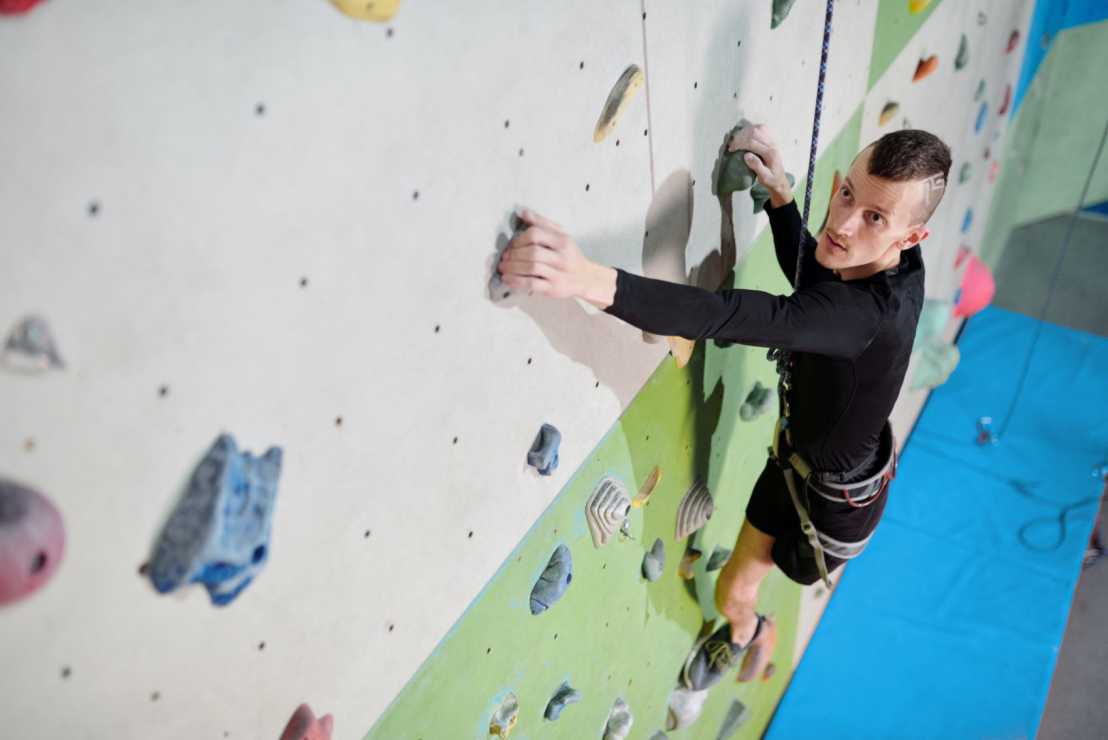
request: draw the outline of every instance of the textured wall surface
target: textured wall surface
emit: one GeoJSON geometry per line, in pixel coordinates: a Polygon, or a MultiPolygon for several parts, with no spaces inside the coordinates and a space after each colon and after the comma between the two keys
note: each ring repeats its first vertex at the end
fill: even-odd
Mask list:
{"type": "MultiPolygon", "coordinates": [[[[637,718],[631,737],[648,737],[663,724],[666,694],[710,603],[711,578],[699,564],[697,601],[675,574],[674,507],[696,476],[708,482],[719,512],[699,535],[702,546],[732,545],[773,421],[739,422],[736,411],[755,380],[774,380],[763,351],[700,345],[684,370],[639,331],[575,302],[487,298],[488,271],[509,209],[525,203],[563,223],[593,259],[634,271],[655,269],[705,285],[719,284],[720,211],[709,181],[724,136],[741,116],[771,125],[803,192],[823,23],[822,3],[804,1],[770,31],[770,2],[405,3],[387,24],[353,21],[322,0],[173,4],[48,1],[25,16],[0,18],[0,116],[0,325],[35,310],[51,321],[68,368],[47,375],[0,374],[0,473],[37,486],[53,498],[66,521],[68,552],[53,581],[29,600],[0,609],[0,705],[13,737],[275,737],[299,701],[336,716],[336,737],[481,737],[500,698],[512,690],[522,699],[518,737],[599,735],[615,697],[626,698],[637,718]],[[137,572],[196,461],[221,430],[255,453],[275,444],[285,449],[268,564],[236,602],[217,610],[199,587],[160,597],[137,572]],[[634,493],[655,464],[665,471],[654,500],[632,516],[631,536],[594,551],[584,521],[583,502],[603,474],[616,475],[634,493]],[[573,551],[576,576],[564,600],[537,617],[526,609],[529,589],[558,542],[573,551]],[[646,83],[607,140],[594,144],[592,129],[612,85],[630,63],[644,68],[646,83]],[[543,479],[525,466],[526,450],[544,421],[563,431],[560,468],[543,479]],[[551,728],[541,726],[546,698],[567,678],[585,695],[551,728]],[[657,536],[667,543],[666,575],[650,585],[637,575],[643,552],[657,536]]],[[[950,298],[958,279],[950,263],[959,243],[977,244],[990,194],[982,148],[1001,151],[1006,120],[990,115],[976,134],[975,86],[985,78],[991,108],[1017,73],[1022,49],[1003,53],[1011,29],[1026,28],[1031,2],[937,2],[913,16],[905,0],[837,3],[811,219],[819,225],[835,168],[845,172],[860,146],[906,123],[938,133],[976,174],[948,192],[925,246],[929,295],[950,298]],[[937,72],[912,84],[918,60],[934,52],[941,58],[937,72]],[[952,62],[962,31],[970,38],[971,63],[955,72],[952,62]],[[892,99],[901,114],[879,127],[878,113],[892,99]],[[964,210],[979,211],[969,235],[959,234],[964,210]]],[[[757,686],[722,685],[686,737],[712,736],[735,696],[753,710],[744,733],[763,728],[818,617],[821,597],[774,574],[764,586],[763,604],[783,625],[776,677],[757,686]]],[[[786,292],[763,216],[744,192],[734,196],[738,286],[786,292]]],[[[902,437],[925,396],[905,393],[895,421],[902,437]]]]}

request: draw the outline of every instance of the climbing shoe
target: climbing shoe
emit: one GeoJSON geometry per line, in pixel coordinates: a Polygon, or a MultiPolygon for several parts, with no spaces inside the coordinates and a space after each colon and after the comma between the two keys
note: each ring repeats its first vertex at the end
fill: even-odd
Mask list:
{"type": "MultiPolygon", "coordinates": [[[[731,625],[725,620],[723,625],[708,636],[696,642],[683,668],[680,681],[684,687],[692,691],[700,691],[714,686],[738,661],[747,647],[730,641],[731,625]]],[[[755,645],[764,631],[764,626],[767,621],[762,615],[758,615],[758,623],[749,645],[755,645]]]]}

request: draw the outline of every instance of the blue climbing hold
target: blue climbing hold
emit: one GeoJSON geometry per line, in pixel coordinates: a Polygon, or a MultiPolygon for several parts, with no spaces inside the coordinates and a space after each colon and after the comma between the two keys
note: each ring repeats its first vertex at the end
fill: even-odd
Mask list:
{"type": "Polygon", "coordinates": [[[548,476],[557,468],[559,460],[558,450],[561,440],[561,434],[553,425],[543,424],[528,453],[528,464],[536,468],[541,475],[548,476]]]}
{"type": "Polygon", "coordinates": [[[530,597],[530,609],[532,614],[536,615],[547,610],[562,598],[572,579],[572,554],[566,545],[560,544],[555,550],[542,574],[533,587],[530,597]]]}
{"type": "Polygon", "coordinates": [[[961,231],[963,234],[968,233],[972,225],[973,219],[973,208],[967,208],[962,222],[961,231]]]}
{"type": "Polygon", "coordinates": [[[559,717],[564,708],[568,705],[580,702],[582,697],[580,692],[570,686],[568,682],[563,682],[550,700],[544,712],[545,718],[550,721],[556,721],[559,717]]]}
{"type": "Polygon", "coordinates": [[[158,592],[167,593],[186,583],[203,583],[213,604],[223,606],[234,600],[251,582],[268,558],[272,514],[282,462],[282,449],[272,446],[261,458],[239,450],[232,435],[221,434],[193,471],[187,489],[171,514],[157,541],[149,570],[150,579],[158,592]]]}
{"type": "Polygon", "coordinates": [[[987,113],[987,103],[982,102],[979,107],[976,118],[974,128],[975,133],[979,133],[984,124],[987,113]]]}

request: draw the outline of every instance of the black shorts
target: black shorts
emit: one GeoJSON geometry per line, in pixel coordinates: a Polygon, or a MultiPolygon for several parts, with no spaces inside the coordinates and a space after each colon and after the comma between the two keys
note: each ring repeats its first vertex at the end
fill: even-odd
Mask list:
{"type": "MultiPolygon", "coordinates": [[[[820,579],[814,551],[800,528],[800,522],[785,482],[783,472],[776,462],[769,458],[765,467],[754,486],[746,511],[746,518],[757,529],[775,538],[772,548],[772,557],[777,566],[792,580],[805,585],[813,584],[820,579]]],[[[858,509],[845,502],[832,502],[815,493],[809,493],[806,502],[810,517],[816,529],[834,539],[846,542],[862,541],[874,531],[885,508],[888,492],[887,486],[871,504],[858,509]]],[[[824,553],[828,572],[833,571],[846,561],[824,553]]],[[[804,504],[804,483],[797,479],[799,493],[804,504]]]]}

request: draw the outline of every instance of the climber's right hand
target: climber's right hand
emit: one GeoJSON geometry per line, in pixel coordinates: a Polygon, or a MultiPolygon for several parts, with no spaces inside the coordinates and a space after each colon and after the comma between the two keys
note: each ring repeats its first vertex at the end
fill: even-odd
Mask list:
{"type": "Polygon", "coordinates": [[[775,206],[781,201],[786,202],[792,199],[792,189],[788,182],[780,153],[775,140],[768,127],[763,124],[746,126],[729,138],[727,149],[730,153],[745,149],[744,160],[755,174],[758,180],[770,193],[775,206]]]}

